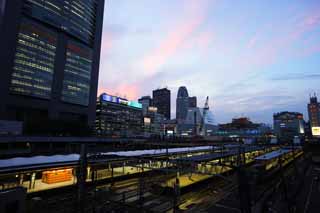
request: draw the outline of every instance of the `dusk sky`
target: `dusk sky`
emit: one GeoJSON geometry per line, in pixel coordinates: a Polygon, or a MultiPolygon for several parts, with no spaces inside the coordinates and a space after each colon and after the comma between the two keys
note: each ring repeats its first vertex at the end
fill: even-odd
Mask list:
{"type": "Polygon", "coordinates": [[[210,105],[217,123],[229,122],[233,117],[246,116],[250,117],[252,121],[272,123],[272,113],[286,110],[303,112],[307,121],[306,106],[310,93],[319,92],[320,72],[320,0],[106,0],[102,49],[99,84],[99,93],[106,92],[114,95],[125,96],[129,99],[135,100],[144,95],[151,95],[153,89],[167,86],[171,90],[172,100],[172,116],[175,117],[175,100],[179,86],[186,86],[190,95],[198,97],[198,105],[202,107],[206,96],[210,96],[210,105]]]}

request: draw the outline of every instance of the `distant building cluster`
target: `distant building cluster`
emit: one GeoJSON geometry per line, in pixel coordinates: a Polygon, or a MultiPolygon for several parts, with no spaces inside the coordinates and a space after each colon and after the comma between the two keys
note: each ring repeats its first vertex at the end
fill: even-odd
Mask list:
{"type": "Polygon", "coordinates": [[[320,136],[320,106],[315,95],[310,98],[310,103],[308,104],[309,122],[305,122],[303,114],[298,112],[292,112],[286,111],[273,114],[273,126],[262,123],[254,123],[247,117],[243,117],[233,118],[230,123],[218,124],[215,121],[214,115],[209,106],[209,97],[202,108],[197,105],[197,97],[194,96],[190,97],[186,86],[181,86],[178,90],[176,101],[176,118],[171,120],[171,91],[166,88],[158,89],[153,91],[152,96],[143,96],[136,102],[129,101],[125,99],[126,103],[136,103],[134,104],[124,104],[121,98],[102,94],[97,102],[97,111],[96,128],[98,135],[113,136],[126,136],[130,137],[135,136],[153,137],[166,136],[193,137],[199,136],[203,137],[224,138],[251,138],[272,137],[280,139],[282,141],[290,141],[308,135],[315,137],[320,136]]]}
{"type": "Polygon", "coordinates": [[[224,124],[220,124],[218,127],[217,135],[222,136],[237,137],[241,136],[242,137],[248,137],[264,135],[271,134],[272,132],[271,127],[265,124],[261,123],[253,123],[249,118],[245,117],[241,117],[239,118],[234,118],[231,123],[224,124]]]}
{"type": "Polygon", "coordinates": [[[0,44],[1,48],[0,75],[0,135],[52,135],[56,136],[93,135],[112,137],[157,137],[168,136],[191,137],[258,137],[273,136],[283,140],[289,140],[293,138],[312,137],[320,137],[320,105],[315,94],[310,97],[310,101],[307,106],[309,121],[305,122],[303,114],[298,112],[279,111],[273,115],[273,127],[260,123],[255,123],[246,117],[234,118],[231,123],[221,124],[216,123],[213,111],[209,104],[209,97],[206,98],[204,105],[200,107],[196,96],[190,96],[186,86],[182,86],[177,90],[175,118],[171,118],[171,91],[167,88],[160,88],[152,91],[152,96],[142,96],[137,102],[109,94],[97,94],[103,16],[104,0],[80,0],[76,1],[46,0],[24,0],[6,1],[0,0],[0,44]]]}

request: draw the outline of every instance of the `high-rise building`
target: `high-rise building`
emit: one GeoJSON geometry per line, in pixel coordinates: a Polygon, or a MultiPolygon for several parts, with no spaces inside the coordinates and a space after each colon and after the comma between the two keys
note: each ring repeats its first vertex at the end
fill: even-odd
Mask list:
{"type": "Polygon", "coordinates": [[[0,36],[1,56],[0,65],[1,69],[0,76],[0,120],[21,120],[26,128],[36,130],[36,126],[44,127],[52,122],[63,121],[68,122],[81,123],[86,126],[94,125],[96,104],[98,78],[101,42],[104,5],[104,0],[0,0],[0,36]]]}
{"type": "Polygon", "coordinates": [[[135,101],[128,101],[127,99],[115,96],[113,96],[103,93],[105,94],[101,94],[97,101],[97,105],[96,114],[97,112],[96,121],[96,132],[98,135],[109,136],[113,136],[130,137],[134,136],[141,135],[143,131],[142,130],[143,125],[142,122],[143,117],[142,114],[142,105],[135,101]]]}
{"type": "Polygon", "coordinates": [[[170,120],[171,116],[171,91],[166,88],[161,88],[163,89],[158,89],[153,91],[153,106],[157,107],[158,111],[158,113],[163,114],[167,120],[170,120]]]}
{"type": "Polygon", "coordinates": [[[178,123],[179,123],[183,122],[186,118],[188,112],[189,102],[189,97],[187,89],[185,86],[181,86],[178,91],[176,102],[176,118],[178,123]]]}
{"type": "Polygon", "coordinates": [[[308,112],[310,125],[311,131],[314,136],[319,136],[320,134],[320,104],[317,99],[316,95],[310,97],[310,102],[308,105],[308,112]]]}
{"type": "Polygon", "coordinates": [[[152,98],[149,96],[145,96],[141,97],[138,101],[141,105],[142,103],[142,107],[143,115],[146,115],[148,111],[148,109],[151,105],[152,107],[152,98]]]}
{"type": "Polygon", "coordinates": [[[296,112],[281,112],[273,115],[274,125],[274,131],[276,135],[280,138],[292,139],[296,136],[300,136],[300,135],[304,134],[304,123],[303,114],[296,112]]]}
{"type": "Polygon", "coordinates": [[[193,97],[189,97],[189,108],[196,108],[197,106],[197,97],[195,96],[193,97]]]}

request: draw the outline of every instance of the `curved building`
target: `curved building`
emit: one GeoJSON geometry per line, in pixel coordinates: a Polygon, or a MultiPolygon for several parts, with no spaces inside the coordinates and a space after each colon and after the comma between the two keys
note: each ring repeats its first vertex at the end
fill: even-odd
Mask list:
{"type": "Polygon", "coordinates": [[[178,91],[178,93],[176,101],[176,118],[178,122],[178,123],[182,123],[186,118],[188,112],[189,104],[189,97],[187,89],[185,86],[181,86],[178,91]]]}

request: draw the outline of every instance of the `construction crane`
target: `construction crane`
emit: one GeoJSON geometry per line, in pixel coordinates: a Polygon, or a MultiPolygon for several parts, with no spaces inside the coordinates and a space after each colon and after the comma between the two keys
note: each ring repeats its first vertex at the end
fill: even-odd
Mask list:
{"type": "Polygon", "coordinates": [[[203,113],[200,125],[200,127],[199,131],[201,136],[206,136],[205,120],[208,112],[209,110],[209,95],[208,97],[207,95],[206,100],[203,110],[203,113]]]}

